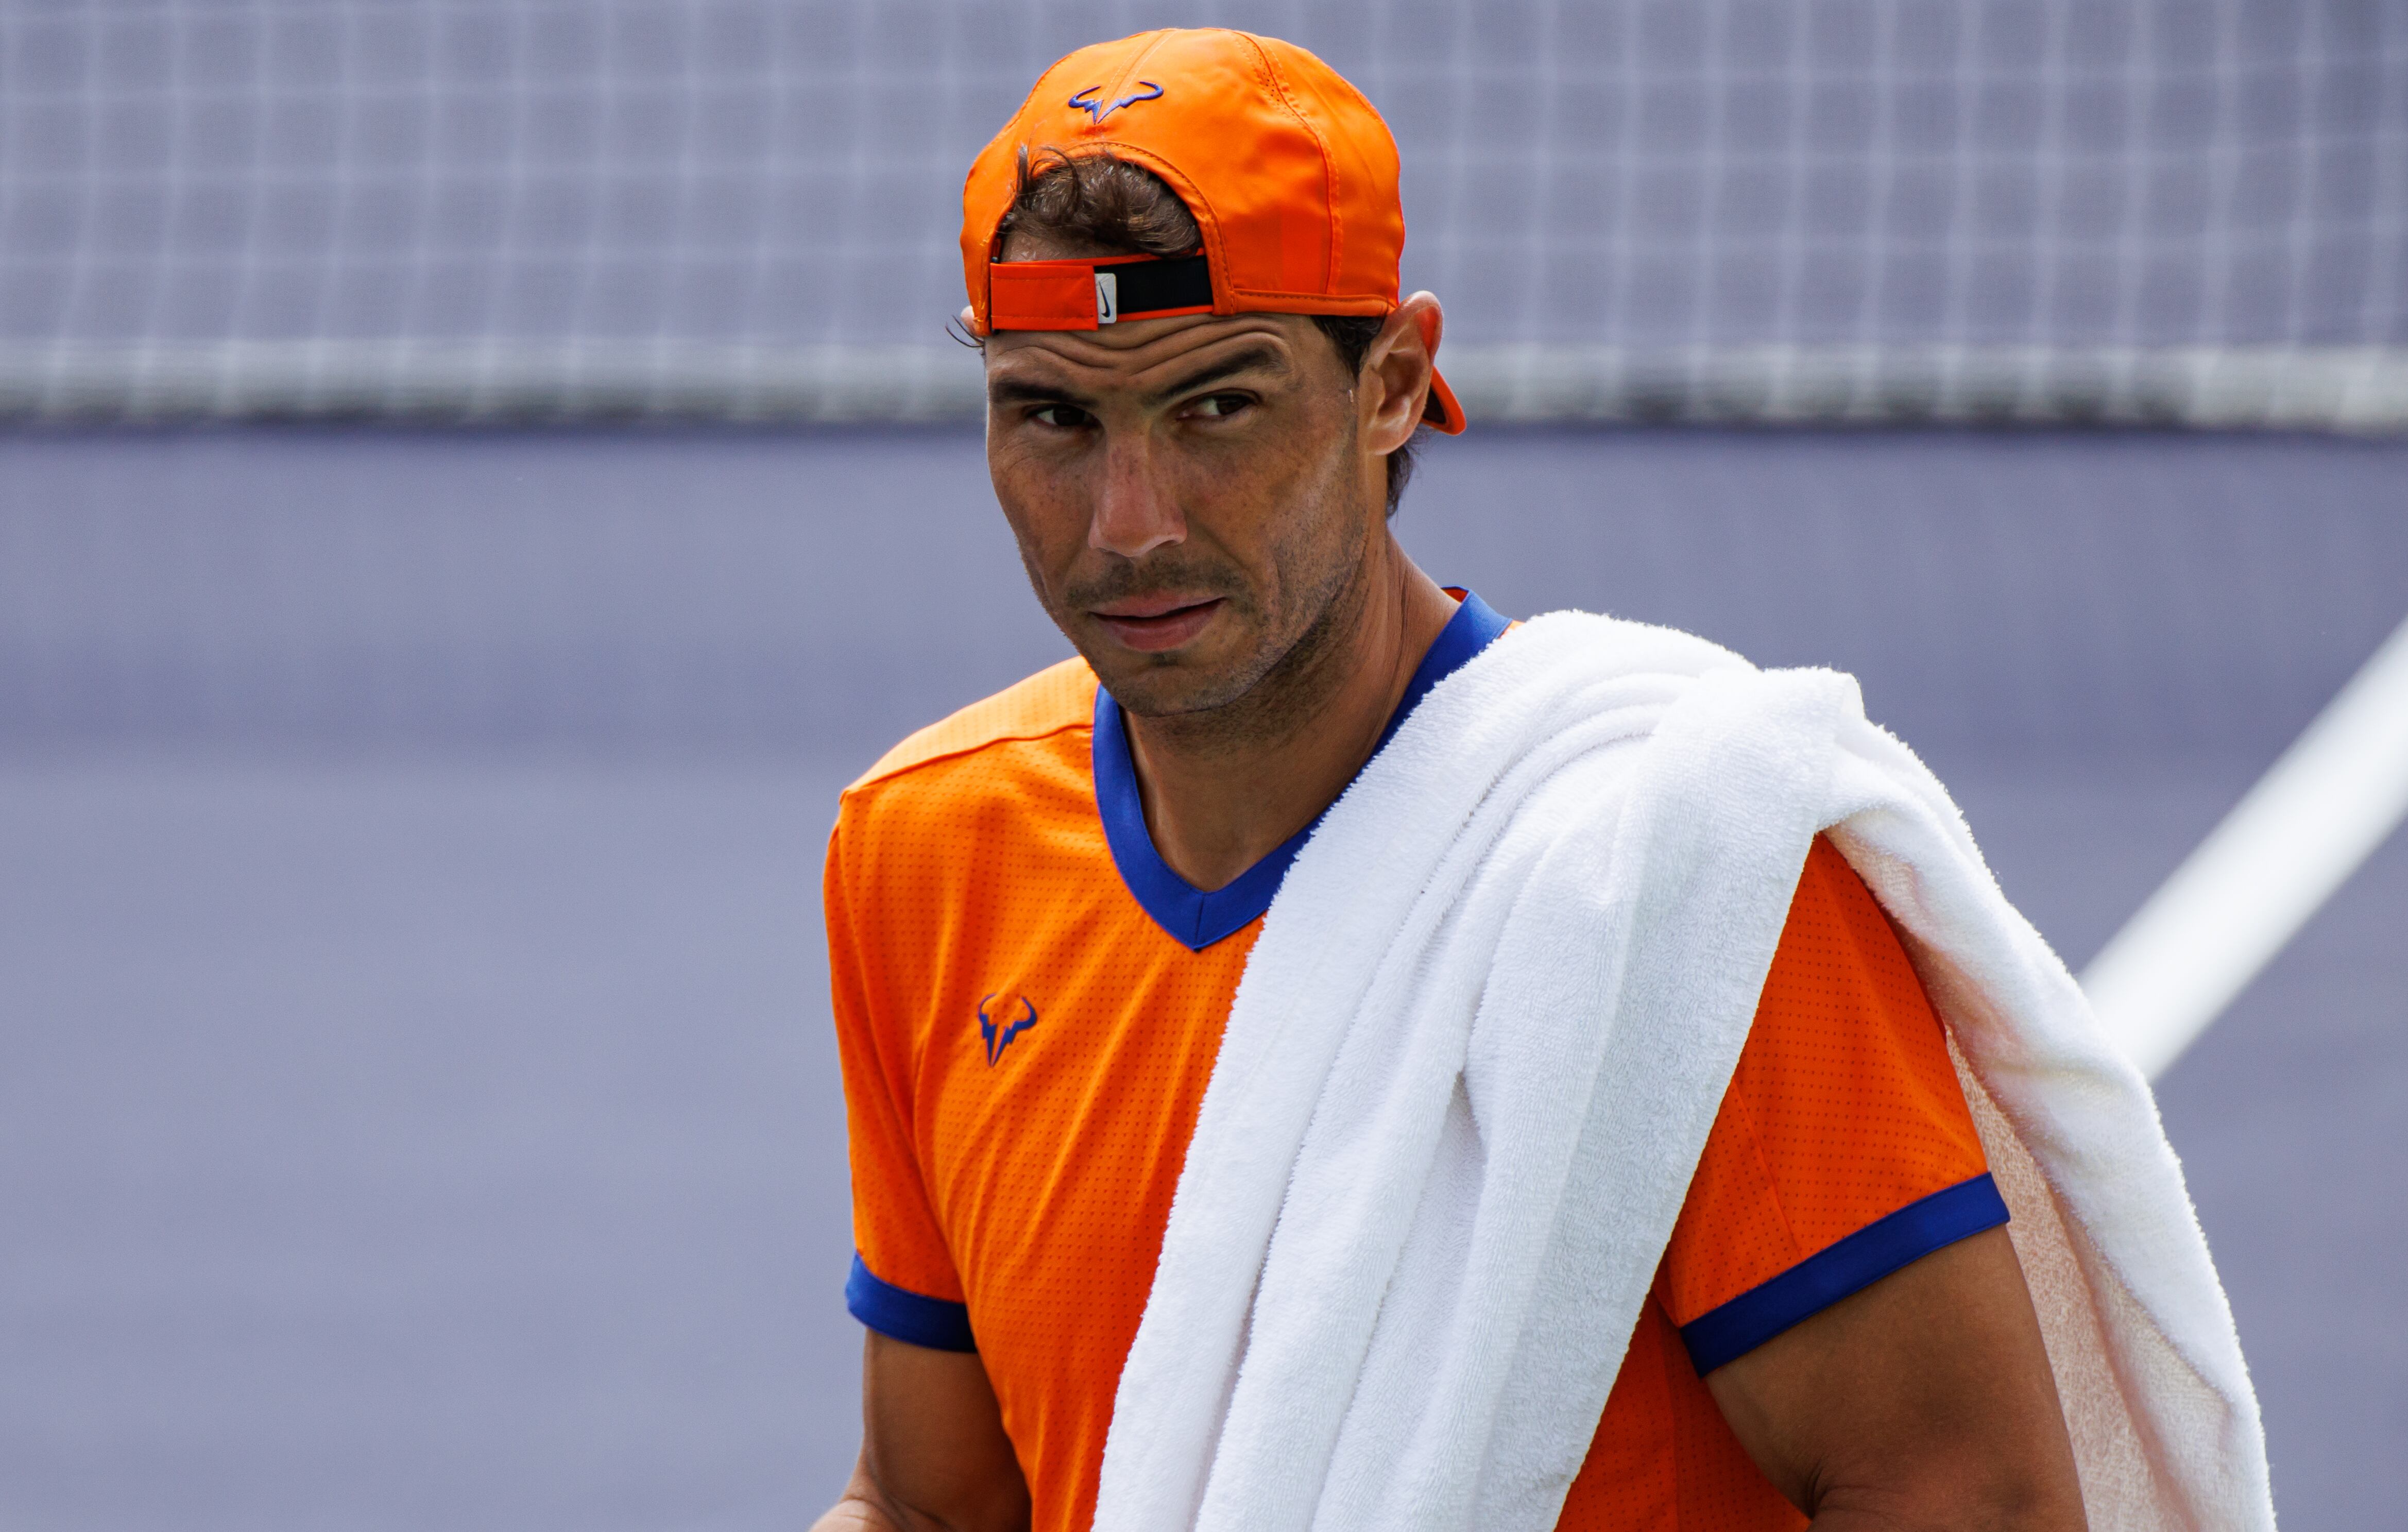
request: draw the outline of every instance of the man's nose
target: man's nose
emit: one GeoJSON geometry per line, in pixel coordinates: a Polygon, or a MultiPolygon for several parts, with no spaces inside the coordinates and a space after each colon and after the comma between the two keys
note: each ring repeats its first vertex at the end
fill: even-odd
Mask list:
{"type": "Polygon", "coordinates": [[[1184,540],[1184,522],[1175,496],[1159,477],[1144,433],[1125,433],[1107,438],[1098,491],[1088,540],[1091,547],[1134,560],[1161,546],[1184,540]]]}

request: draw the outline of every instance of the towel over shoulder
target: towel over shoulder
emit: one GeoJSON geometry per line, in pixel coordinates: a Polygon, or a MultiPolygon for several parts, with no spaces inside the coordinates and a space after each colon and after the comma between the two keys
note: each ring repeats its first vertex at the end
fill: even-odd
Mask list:
{"type": "Polygon", "coordinates": [[[1855,681],[1832,671],[1763,671],[1695,637],[1581,613],[1556,613],[1521,626],[1437,686],[1332,809],[1286,877],[1241,981],[1180,1181],[1152,1291],[1117,1393],[1095,1525],[1115,1530],[1458,1528],[1544,1532],[1581,1464],[1746,1034],[1810,844],[1828,833],[1890,915],[1946,1028],[2041,1320],[2094,1527],[2272,1527],[2260,1420],[2225,1299],[2144,1080],[2105,1039],[2065,966],[2003,898],[1947,793],[1903,744],[1866,721],[1855,681]]]}

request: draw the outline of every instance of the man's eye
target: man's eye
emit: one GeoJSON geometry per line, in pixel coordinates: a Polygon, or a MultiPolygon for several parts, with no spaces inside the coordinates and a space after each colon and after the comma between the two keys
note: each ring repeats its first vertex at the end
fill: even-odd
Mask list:
{"type": "Polygon", "coordinates": [[[1212,418],[1226,417],[1239,412],[1253,403],[1251,396],[1241,394],[1217,394],[1199,398],[1195,407],[1195,413],[1212,418]]]}
{"type": "Polygon", "coordinates": [[[1031,418],[1041,423],[1060,429],[1074,429],[1088,423],[1091,418],[1085,411],[1068,405],[1057,404],[1041,407],[1033,411],[1031,418]]]}

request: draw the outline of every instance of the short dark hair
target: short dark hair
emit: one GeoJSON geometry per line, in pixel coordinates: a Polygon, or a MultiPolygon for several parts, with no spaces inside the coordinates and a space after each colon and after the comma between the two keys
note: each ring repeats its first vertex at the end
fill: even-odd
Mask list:
{"type": "MultiPolygon", "coordinates": [[[[1100,148],[1071,154],[1050,147],[1032,153],[1024,146],[1019,155],[1017,192],[996,230],[997,240],[1017,230],[1115,253],[1177,256],[1194,252],[1203,244],[1197,223],[1172,188],[1151,171],[1100,148]]],[[[1373,316],[1309,315],[1332,344],[1349,378],[1359,378],[1364,361],[1384,321],[1373,316]]],[[[1386,456],[1386,511],[1393,518],[1413,472],[1419,430],[1386,456]]]]}

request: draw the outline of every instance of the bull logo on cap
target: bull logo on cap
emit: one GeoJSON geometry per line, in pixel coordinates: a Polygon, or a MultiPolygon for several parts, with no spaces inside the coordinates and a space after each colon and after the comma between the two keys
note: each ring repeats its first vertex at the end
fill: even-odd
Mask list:
{"type": "Polygon", "coordinates": [[[1074,94],[1067,103],[1071,107],[1087,111],[1093,123],[1098,123],[1112,112],[1140,102],[1154,99],[1164,95],[1163,88],[1156,82],[1140,80],[1140,91],[1122,96],[1107,105],[1101,99],[1102,86],[1090,86],[1074,94]]]}

